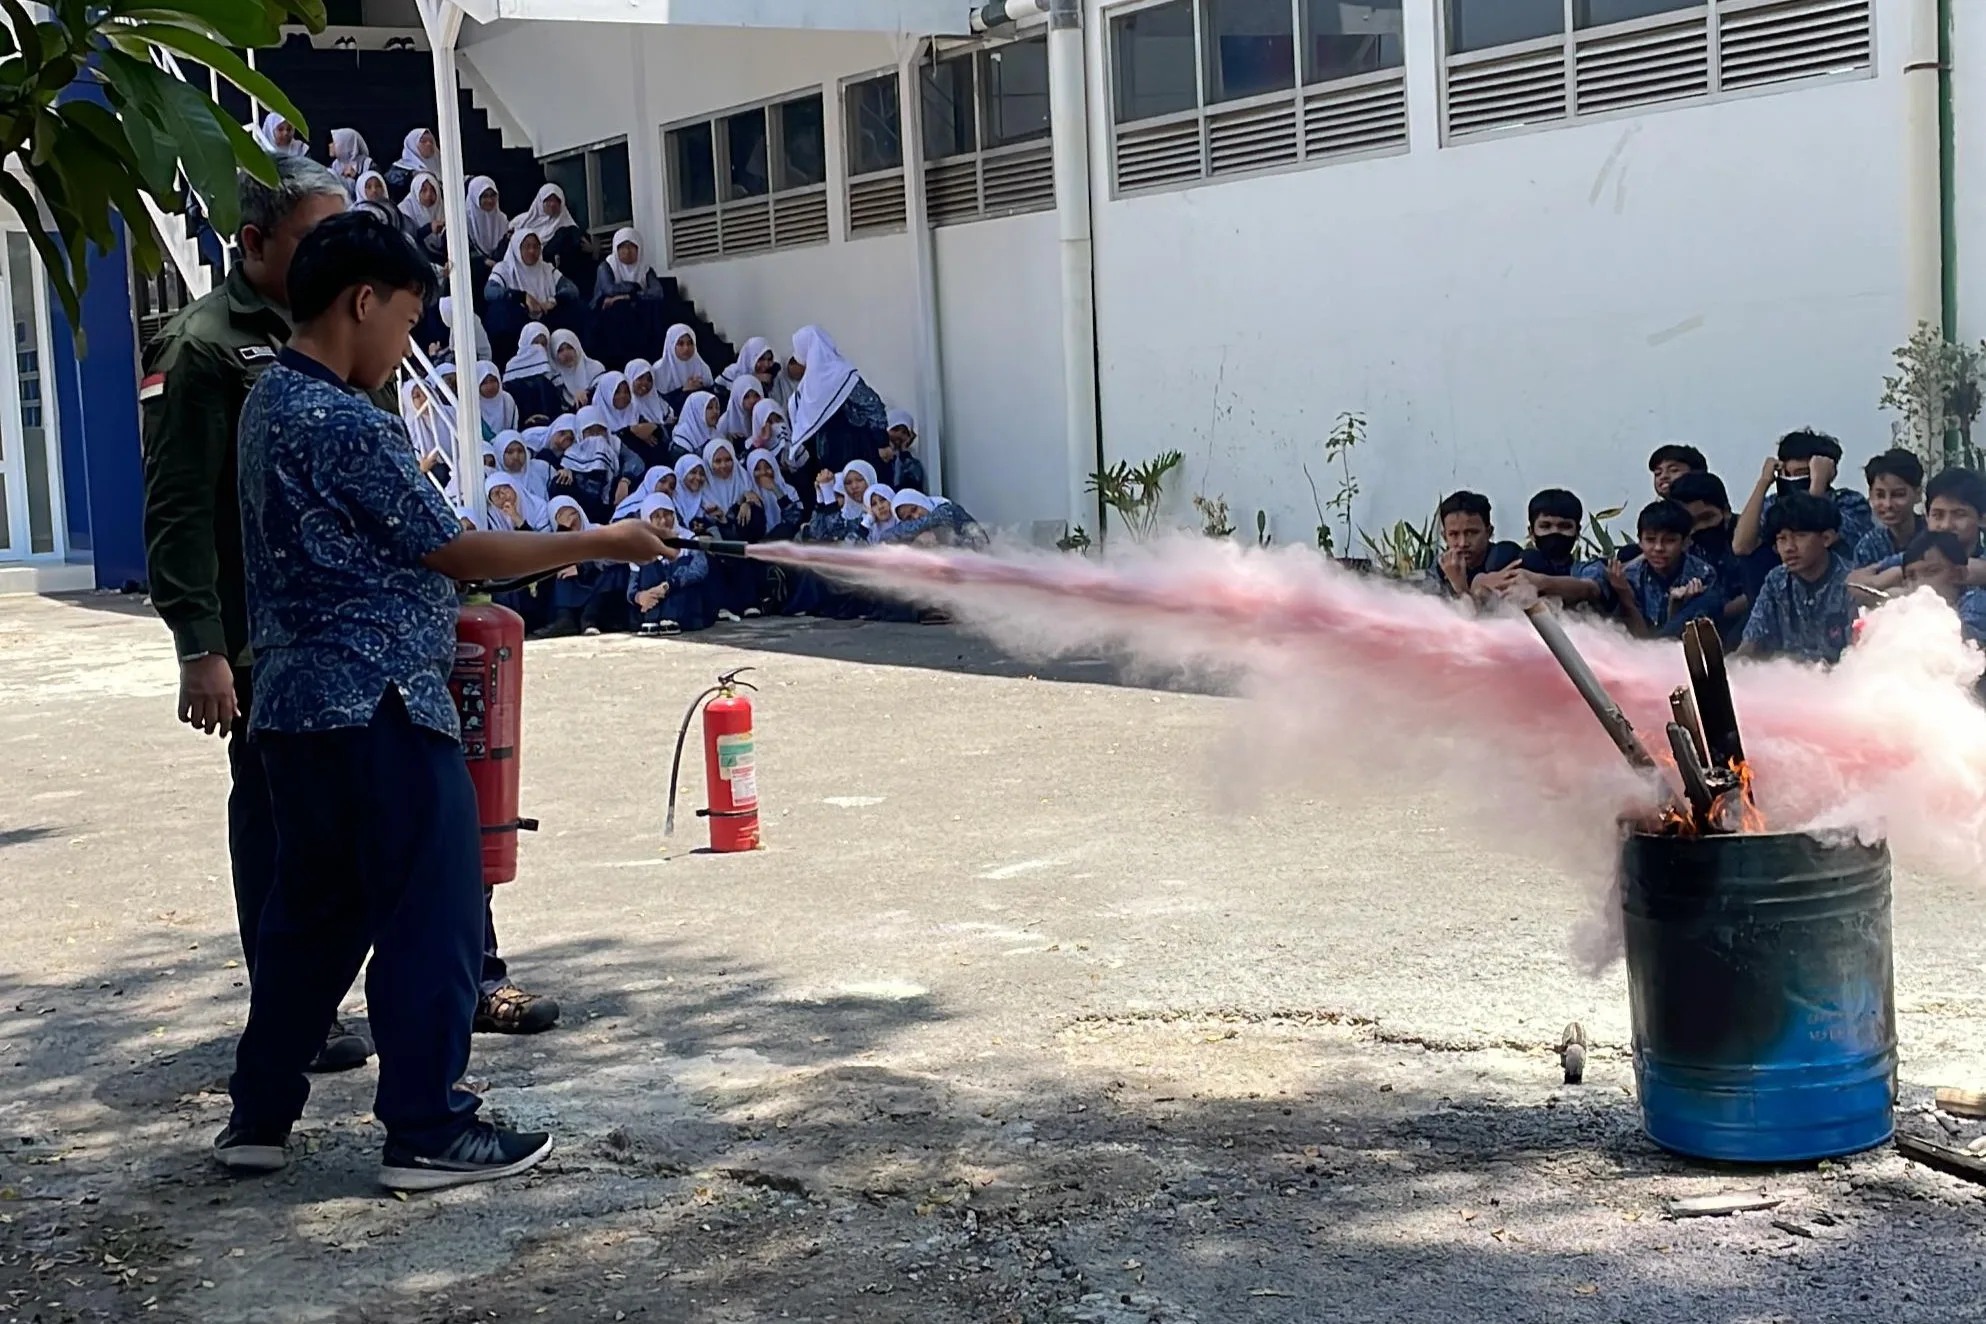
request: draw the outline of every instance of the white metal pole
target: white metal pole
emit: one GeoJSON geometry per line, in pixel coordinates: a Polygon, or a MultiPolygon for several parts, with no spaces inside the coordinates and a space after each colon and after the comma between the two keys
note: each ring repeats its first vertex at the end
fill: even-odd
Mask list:
{"type": "MultiPolygon", "coordinates": [[[[1904,216],[1908,313],[1911,324],[1906,334],[1919,323],[1942,326],[1942,175],[1939,115],[1939,8],[1937,0],[1912,0],[1907,45],[1903,59],[1906,153],[1904,216]]],[[[1934,447],[1943,439],[1926,439],[1934,447]]]]}
{"type": "Polygon", "coordinates": [[[479,518],[484,504],[481,421],[477,404],[475,319],[470,248],[467,235],[466,178],[462,150],[455,48],[464,14],[453,0],[421,0],[421,11],[432,51],[437,107],[437,142],[442,171],[441,186],[453,316],[450,329],[457,374],[455,481],[458,498],[473,518],[479,518]]]}
{"type": "Polygon", "coordinates": [[[916,413],[928,481],[935,493],[946,491],[944,400],[938,302],[935,281],[935,235],[928,216],[923,145],[921,60],[928,43],[923,37],[908,40],[898,62],[900,140],[907,229],[912,249],[916,305],[914,310],[917,405],[916,413]]]}
{"type": "Polygon", "coordinates": [[[1101,533],[1100,505],[1085,491],[1088,476],[1099,467],[1098,397],[1086,63],[1082,24],[1082,0],[1051,0],[1047,44],[1053,163],[1061,274],[1063,380],[1067,453],[1066,504],[1070,525],[1083,525],[1094,537],[1101,533]]]}

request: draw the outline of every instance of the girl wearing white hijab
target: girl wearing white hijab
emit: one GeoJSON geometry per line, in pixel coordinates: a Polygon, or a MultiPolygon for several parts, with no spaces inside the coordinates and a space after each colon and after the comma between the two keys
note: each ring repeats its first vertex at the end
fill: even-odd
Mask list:
{"type": "Polygon", "coordinates": [[[715,509],[707,491],[708,469],[701,455],[684,455],[675,461],[676,487],[674,502],[680,522],[686,531],[693,529],[699,534],[707,532],[722,512],[715,509]]]}
{"type": "Polygon", "coordinates": [[[754,483],[738,460],[738,452],[727,439],[715,438],[706,444],[703,453],[708,478],[707,488],[711,501],[729,517],[735,513],[737,507],[753,489],[754,483]]]}
{"type": "Polygon", "coordinates": [[[853,460],[872,461],[879,455],[887,436],[887,410],[879,396],[863,381],[854,366],[842,357],[831,338],[818,326],[805,326],[794,335],[794,358],[805,370],[792,406],[792,443],[797,447],[806,446],[828,471],[844,469],[853,460]]]}
{"type": "Polygon", "coordinates": [[[516,295],[525,314],[533,319],[540,319],[556,310],[561,293],[571,288],[550,262],[544,259],[542,245],[535,236],[521,232],[513,234],[504,257],[493,269],[485,290],[487,300],[498,303],[511,294],[516,295]]]}
{"type": "Polygon", "coordinates": [[[550,345],[550,331],[543,323],[534,321],[525,325],[519,336],[517,352],[505,367],[503,375],[507,383],[529,376],[538,375],[549,376],[551,372],[550,345]]]}
{"type": "MultiPolygon", "coordinates": [[[[792,539],[804,517],[804,510],[798,493],[787,481],[775,457],[769,450],[755,449],[748,453],[742,467],[752,485],[746,501],[744,518],[740,522],[739,534],[749,543],[792,539]]],[[[758,577],[757,600],[766,601],[771,597],[771,577],[762,573],[758,577]]]]}
{"type": "Polygon", "coordinates": [[[380,203],[397,212],[391,200],[389,184],[385,177],[376,169],[367,169],[358,175],[354,184],[355,200],[380,203]]]}
{"type": "Polygon", "coordinates": [[[508,217],[501,211],[499,191],[494,180],[486,176],[479,176],[469,181],[466,191],[467,211],[467,232],[474,252],[493,262],[505,253],[505,241],[509,228],[508,217]]]}
{"type": "Polygon", "coordinates": [[[591,403],[593,385],[606,373],[605,365],[587,356],[579,337],[573,331],[561,329],[551,335],[552,376],[560,386],[568,402],[576,408],[591,403]]]}
{"type": "Polygon", "coordinates": [[[552,466],[532,454],[530,440],[516,431],[505,431],[498,434],[490,444],[497,454],[497,474],[517,483],[521,492],[541,506],[549,498],[549,487],[552,476],[552,466]]]}
{"type": "Polygon", "coordinates": [[[443,214],[438,181],[432,174],[421,172],[414,175],[407,194],[399,205],[399,210],[413,222],[417,236],[424,241],[430,233],[440,233],[439,222],[443,214]]]}
{"type": "Polygon", "coordinates": [[[867,514],[867,489],[878,485],[876,471],[867,461],[858,460],[848,463],[836,478],[836,484],[841,496],[840,515],[847,521],[861,522],[867,514]]]}
{"type": "Polygon", "coordinates": [[[635,409],[642,419],[660,429],[672,428],[676,419],[675,411],[671,409],[658,387],[652,364],[646,359],[633,359],[626,366],[624,374],[631,387],[635,409]]]}
{"type": "Polygon", "coordinates": [[[617,521],[631,516],[647,501],[659,496],[672,505],[678,485],[674,468],[669,465],[656,465],[648,468],[632,491],[616,506],[613,517],[617,521]]]}
{"type": "Polygon", "coordinates": [[[900,525],[895,512],[895,491],[884,484],[875,484],[867,490],[863,522],[869,542],[878,543],[890,540],[892,532],[900,525]]]}
{"type": "Polygon", "coordinates": [[[754,410],[764,400],[764,386],[755,376],[743,375],[731,384],[728,404],[718,426],[718,434],[734,441],[746,441],[752,439],[754,410]]]}
{"type": "Polygon", "coordinates": [[[400,387],[400,415],[418,457],[438,452],[446,454],[452,440],[445,435],[446,422],[443,411],[434,397],[433,388],[422,382],[409,380],[400,387]]]}
{"type": "Polygon", "coordinates": [[[624,373],[617,371],[606,371],[599,376],[592,386],[593,402],[603,413],[610,429],[617,434],[631,430],[641,418],[634,405],[632,390],[624,373]]]}
{"type": "MultiPolygon", "coordinates": [[[[374,169],[365,140],[354,128],[339,128],[332,131],[330,169],[344,182],[348,192],[356,199],[360,196],[359,181],[374,169]]],[[[382,189],[385,180],[381,177],[382,189]]]]}
{"type": "MultiPolygon", "coordinates": [[[[429,349],[431,357],[445,349],[453,355],[452,342],[454,321],[452,296],[443,295],[439,301],[439,317],[445,338],[429,349]]],[[[481,360],[490,358],[491,350],[487,332],[480,317],[472,313],[472,321],[476,358],[481,360]]]]}
{"type": "Polygon", "coordinates": [[[514,233],[530,233],[536,235],[542,243],[549,244],[560,230],[577,227],[567,207],[564,192],[557,184],[547,183],[541,187],[528,210],[514,219],[511,227],[514,233]]]}
{"type": "MultiPolygon", "coordinates": [[[[617,602],[625,597],[625,567],[618,564],[609,567],[593,560],[561,569],[549,585],[553,620],[527,636],[535,640],[581,635],[598,635],[607,621],[609,609],[618,610],[617,602]]],[[[549,531],[556,533],[584,531],[596,524],[580,502],[569,496],[554,497],[547,509],[549,531]]]]}
{"type": "Polygon", "coordinates": [[[677,324],[670,327],[665,339],[665,352],[653,365],[658,389],[666,396],[707,389],[714,381],[709,365],[701,357],[693,330],[687,324],[677,324]]]}
{"type": "Polygon", "coordinates": [[[599,267],[592,302],[595,308],[605,307],[653,292],[659,294],[659,281],[645,257],[645,250],[639,232],[631,227],[623,227],[615,233],[611,250],[599,267]]]}
{"type": "Polygon", "coordinates": [[[758,379],[761,397],[769,394],[771,379],[778,374],[779,366],[777,356],[766,339],[762,337],[751,337],[742,346],[736,359],[724,372],[721,379],[727,387],[735,388],[735,382],[754,378],[758,379]]]}
{"type": "Polygon", "coordinates": [[[493,362],[485,360],[477,363],[477,383],[478,409],[483,426],[492,437],[503,432],[515,430],[519,421],[517,404],[511,395],[502,388],[502,374],[493,362]]]}
{"type": "Polygon", "coordinates": [[[782,458],[790,437],[784,409],[774,400],[762,398],[753,410],[748,444],[774,454],[776,458],[782,458]]]}
{"type": "Polygon", "coordinates": [[[686,399],[672,436],[672,447],[682,454],[701,455],[703,448],[715,437],[714,422],[720,416],[716,396],[709,391],[697,391],[686,399]]]}
{"type": "MultiPolygon", "coordinates": [[[[657,560],[645,565],[632,567],[626,597],[639,618],[638,633],[645,637],[668,636],[708,627],[711,621],[704,591],[710,575],[709,557],[698,549],[666,548],[657,560]]],[[[637,514],[666,539],[684,533],[671,499],[653,495],[640,504],[637,514]]]]}
{"type": "Polygon", "coordinates": [[[403,152],[394,165],[394,169],[406,171],[409,175],[432,172],[438,169],[438,146],[432,132],[425,128],[418,128],[408,132],[403,141],[403,152]]]}
{"type": "Polygon", "coordinates": [[[485,527],[497,530],[542,530],[543,504],[538,504],[539,519],[532,518],[531,511],[533,504],[516,480],[506,475],[499,474],[486,480],[486,512],[485,527]]]}
{"type": "Polygon", "coordinates": [[[252,135],[265,152],[276,157],[302,157],[308,155],[309,145],[296,132],[293,125],[282,115],[273,111],[265,115],[259,126],[252,126],[252,135]]]}

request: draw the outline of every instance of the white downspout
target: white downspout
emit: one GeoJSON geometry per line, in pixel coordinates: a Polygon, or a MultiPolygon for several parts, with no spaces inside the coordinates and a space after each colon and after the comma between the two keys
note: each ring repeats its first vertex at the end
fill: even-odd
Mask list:
{"type": "Polygon", "coordinates": [[[447,281],[454,314],[450,329],[457,376],[456,435],[454,477],[459,502],[477,520],[484,506],[481,422],[477,393],[472,273],[467,233],[466,175],[463,161],[456,56],[456,47],[464,11],[452,0],[421,0],[421,14],[432,51],[437,108],[437,141],[442,170],[441,186],[450,273],[447,281]]]}
{"type": "Polygon", "coordinates": [[[917,417],[930,486],[937,493],[945,492],[945,425],[938,303],[935,281],[935,233],[929,222],[926,192],[921,87],[921,62],[928,43],[923,37],[906,40],[898,61],[900,131],[907,234],[912,246],[916,306],[913,313],[917,417]]]}
{"type": "Polygon", "coordinates": [[[1061,275],[1063,377],[1067,455],[1067,508],[1071,528],[1082,524],[1094,538],[1101,535],[1100,506],[1085,490],[1088,476],[1099,466],[1097,354],[1086,59],[1082,20],[1082,0],[1050,0],[1047,46],[1053,161],[1061,275]]]}
{"type": "Polygon", "coordinates": [[[1941,143],[1939,119],[1939,0],[1910,0],[1907,46],[1903,65],[1906,183],[1905,211],[1906,287],[1908,325],[1901,333],[1907,337],[1922,322],[1941,328],[1943,321],[1943,252],[1941,143]]]}

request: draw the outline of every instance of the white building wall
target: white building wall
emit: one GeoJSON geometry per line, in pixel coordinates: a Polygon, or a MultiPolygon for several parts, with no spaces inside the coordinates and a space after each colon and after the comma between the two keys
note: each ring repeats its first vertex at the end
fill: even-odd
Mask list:
{"type": "Polygon", "coordinates": [[[1953,71],[1955,123],[1959,309],[1961,337],[1976,343],[1986,338],[1986,6],[1955,0],[1953,19],[1953,71]]]}
{"type": "MultiPolygon", "coordinates": [[[[1890,349],[1905,337],[1900,3],[1878,6],[1879,78],[1784,88],[1767,95],[1441,147],[1435,133],[1435,39],[1431,1],[1410,8],[1408,59],[1415,136],[1410,154],[1119,200],[1108,198],[1107,127],[1098,123],[1097,280],[1105,456],[1134,462],[1171,447],[1186,453],[1184,493],[1224,494],[1245,531],[1264,508],[1280,541],[1309,541],[1317,519],[1302,467],[1307,460],[1325,497],[1336,487],[1317,464],[1324,436],[1341,410],[1365,413],[1371,434],[1354,459],[1360,525],[1426,518],[1443,492],[1469,486],[1491,496],[1505,534],[1521,534],[1525,501],[1541,486],[1570,486],[1594,508],[1649,500],[1645,455],[1665,439],[1696,441],[1741,502],[1778,433],[1808,423],[1836,432],[1856,459],[1888,445],[1888,425],[1877,406],[1890,349]]],[[[1101,42],[1092,41],[1093,73],[1102,76],[1101,42]]]]}

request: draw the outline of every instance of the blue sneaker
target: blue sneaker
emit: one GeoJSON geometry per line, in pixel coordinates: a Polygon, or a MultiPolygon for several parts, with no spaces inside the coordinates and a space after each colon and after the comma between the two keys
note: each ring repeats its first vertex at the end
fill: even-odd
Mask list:
{"type": "Polygon", "coordinates": [[[525,1173],[550,1155],[554,1147],[552,1136],[543,1132],[517,1133],[480,1121],[473,1124],[442,1155],[424,1156],[389,1140],[378,1179],[385,1188],[398,1191],[428,1191],[502,1179],[525,1173]]]}

